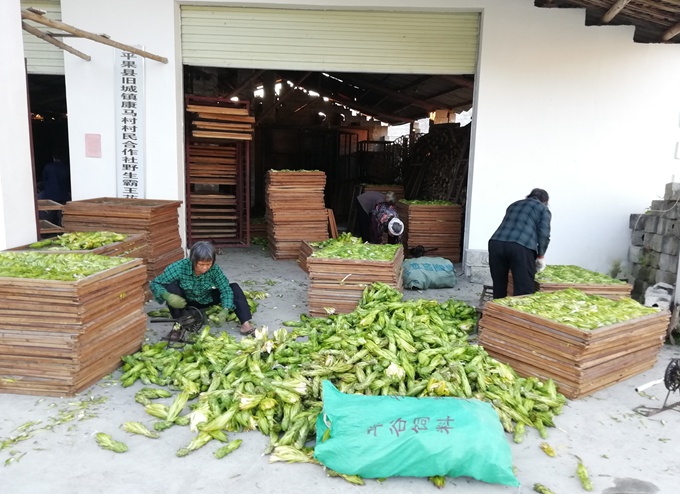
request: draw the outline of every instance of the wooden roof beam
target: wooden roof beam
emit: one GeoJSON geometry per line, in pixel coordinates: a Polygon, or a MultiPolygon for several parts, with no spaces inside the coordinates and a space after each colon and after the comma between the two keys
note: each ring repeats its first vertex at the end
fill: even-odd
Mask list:
{"type": "Polygon", "coordinates": [[[391,124],[396,123],[409,123],[414,121],[414,119],[401,116],[396,114],[377,111],[372,107],[362,104],[346,96],[338,94],[334,95],[333,92],[329,92],[311,85],[306,85],[307,88],[312,90],[334,103],[343,106],[360,113],[371,116],[377,119],[391,124]]]}
{"type": "Polygon", "coordinates": [[[471,88],[475,87],[474,86],[474,81],[468,79],[461,76],[453,75],[442,75],[438,76],[460,86],[471,88]]]}
{"type": "Polygon", "coordinates": [[[119,49],[136,54],[145,58],[148,58],[163,63],[168,63],[168,59],[128,45],[114,41],[104,36],[91,33],[61,22],[50,19],[41,14],[30,10],[26,9],[22,11],[22,19],[29,20],[56,29],[72,34],[77,37],[84,38],[119,49]]]}
{"type": "Polygon", "coordinates": [[[346,81],[349,81],[358,86],[370,89],[380,94],[386,94],[400,100],[405,101],[428,111],[433,111],[438,108],[421,99],[402,92],[386,88],[377,84],[374,84],[360,78],[356,79],[349,77],[345,74],[342,74],[341,78],[346,81]]]}
{"type": "Polygon", "coordinates": [[[420,85],[421,84],[435,78],[435,76],[430,75],[426,75],[418,78],[406,85],[401,88],[403,90],[409,90],[420,85]]]}
{"type": "Polygon", "coordinates": [[[601,20],[601,24],[607,24],[613,20],[615,16],[619,14],[626,6],[631,0],[617,0],[602,17],[601,20]]]}
{"type": "Polygon", "coordinates": [[[240,92],[244,90],[253,84],[262,74],[265,70],[255,70],[251,76],[241,84],[237,87],[233,89],[227,97],[229,99],[235,96],[238,96],[240,92]]]}
{"type": "MultiPolygon", "coordinates": [[[[358,102],[353,97],[344,95],[341,91],[331,88],[327,88],[323,82],[326,82],[327,77],[320,77],[318,78],[310,78],[305,81],[304,88],[315,92],[332,102],[363,114],[371,116],[377,119],[391,124],[396,123],[406,123],[413,122],[414,119],[397,115],[398,114],[377,111],[372,107],[358,102]]],[[[281,71],[278,73],[288,80],[293,80],[293,74],[281,71]]],[[[334,74],[333,79],[339,79],[340,75],[334,74]]],[[[344,86],[346,82],[338,82],[344,86]]],[[[318,72],[314,75],[320,75],[318,72]]]]}
{"type": "MultiPolygon", "coordinates": [[[[272,111],[278,106],[290,97],[294,93],[296,88],[300,86],[304,80],[308,78],[313,72],[306,72],[296,82],[293,87],[289,87],[287,91],[281,94],[278,99],[273,102],[268,108],[264,109],[258,117],[256,123],[256,125],[261,123],[264,117],[272,111]]],[[[288,85],[282,82],[282,88],[288,85]]]]}
{"type": "Polygon", "coordinates": [[[350,108],[350,109],[372,117],[390,124],[401,123],[410,123],[414,121],[414,119],[401,116],[394,114],[389,114],[384,112],[376,111],[374,108],[363,105],[354,101],[347,101],[337,97],[327,96],[328,99],[340,105],[350,108]]]}
{"type": "Polygon", "coordinates": [[[680,22],[663,33],[662,37],[662,41],[669,41],[680,33],[680,22]]]}

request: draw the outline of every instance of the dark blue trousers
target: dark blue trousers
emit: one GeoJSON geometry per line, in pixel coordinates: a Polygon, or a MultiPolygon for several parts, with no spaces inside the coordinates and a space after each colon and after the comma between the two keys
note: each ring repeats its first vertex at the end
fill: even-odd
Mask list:
{"type": "Polygon", "coordinates": [[[493,299],[507,297],[508,274],[512,272],[513,282],[513,295],[520,295],[531,294],[535,292],[536,259],[537,255],[535,251],[514,242],[490,240],[488,244],[489,254],[489,264],[493,285],[493,299]]]}
{"type": "MultiPolygon", "coordinates": [[[[240,286],[236,283],[229,283],[233,292],[233,296],[235,307],[235,313],[241,324],[251,319],[252,315],[245,295],[240,286]]],[[[184,290],[176,283],[172,283],[164,286],[169,292],[180,296],[187,300],[187,306],[195,307],[199,309],[221,304],[221,296],[219,291],[216,287],[210,291],[213,299],[211,303],[207,304],[202,304],[198,302],[187,299],[184,290]]],[[[172,318],[176,319],[181,316],[182,309],[169,308],[172,318]]]]}

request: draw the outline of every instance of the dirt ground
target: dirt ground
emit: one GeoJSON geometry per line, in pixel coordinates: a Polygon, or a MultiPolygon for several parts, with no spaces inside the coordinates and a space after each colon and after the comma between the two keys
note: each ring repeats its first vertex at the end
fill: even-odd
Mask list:
{"type": "MultiPolygon", "coordinates": [[[[56,494],[191,493],[251,492],[292,493],[306,492],[333,493],[355,492],[369,494],[388,491],[392,494],[433,492],[437,489],[424,478],[391,478],[384,481],[367,480],[364,486],[354,486],[339,478],[331,478],[317,465],[272,463],[263,453],[269,439],[258,432],[230,434],[230,439],[243,438],[242,447],[222,460],[213,458],[214,447],[206,447],[179,459],[174,452],[194,438],[188,427],[173,427],[154,440],[126,433],[119,428],[125,421],[140,421],[150,427],[154,421],[134,399],[135,392],[143,386],[138,382],[127,389],[119,386],[120,369],[77,396],[61,398],[0,394],[0,489],[1,494],[31,494],[42,491],[56,494]],[[93,435],[102,430],[129,445],[129,452],[117,454],[98,448],[93,435]],[[29,421],[34,434],[22,441],[14,441],[29,421]]],[[[680,347],[664,345],[655,368],[589,396],[568,402],[563,414],[557,417],[547,442],[557,451],[557,457],[549,457],[538,447],[543,440],[530,428],[523,443],[517,445],[507,435],[521,488],[487,484],[468,478],[447,478],[444,491],[478,494],[533,492],[534,483],[544,483],[557,494],[571,494],[583,491],[576,475],[577,455],[588,468],[596,494],[676,494],[680,469],[676,454],[680,439],[680,415],[675,408],[647,418],[633,411],[638,405],[659,408],[667,394],[663,383],[638,394],[634,387],[661,377],[671,358],[680,358],[680,347]]],[[[238,249],[225,249],[217,259],[231,281],[240,283],[244,290],[264,290],[271,296],[261,301],[252,322],[277,330],[283,321],[296,319],[307,311],[307,276],[294,261],[274,261],[261,246],[238,249]]],[[[456,288],[405,292],[404,299],[424,298],[442,301],[452,298],[477,306],[483,288],[460,277],[456,288]]],[[[168,333],[169,323],[148,324],[147,341],[154,342],[168,333]]],[[[229,322],[223,329],[237,336],[237,325],[229,322]]],[[[152,301],[145,306],[146,311],[161,307],[152,301]]],[[[679,402],[678,393],[672,393],[668,403],[679,402]]]]}

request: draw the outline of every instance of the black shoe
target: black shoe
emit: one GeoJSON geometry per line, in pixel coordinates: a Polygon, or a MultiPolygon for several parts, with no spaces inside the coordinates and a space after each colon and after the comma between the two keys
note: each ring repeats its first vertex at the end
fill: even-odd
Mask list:
{"type": "Polygon", "coordinates": [[[182,333],[181,326],[179,323],[175,323],[167,338],[169,342],[176,342],[181,340],[182,333]]]}

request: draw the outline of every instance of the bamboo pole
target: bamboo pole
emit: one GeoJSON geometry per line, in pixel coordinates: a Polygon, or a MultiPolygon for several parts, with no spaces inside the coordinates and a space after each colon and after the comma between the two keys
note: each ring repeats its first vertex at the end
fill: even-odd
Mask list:
{"type": "Polygon", "coordinates": [[[45,33],[34,27],[23,22],[22,23],[22,28],[29,33],[57,47],[75,55],[82,59],[86,61],[90,61],[91,57],[64,43],[56,39],[49,34],[45,33]]]}
{"type": "Polygon", "coordinates": [[[61,30],[79,37],[84,38],[136,54],[140,56],[154,60],[163,63],[168,63],[168,59],[164,57],[158,56],[131,46],[111,40],[103,36],[79,29],[67,24],[47,18],[40,14],[35,13],[29,10],[22,10],[22,19],[30,20],[44,25],[50,27],[61,30]]]}

